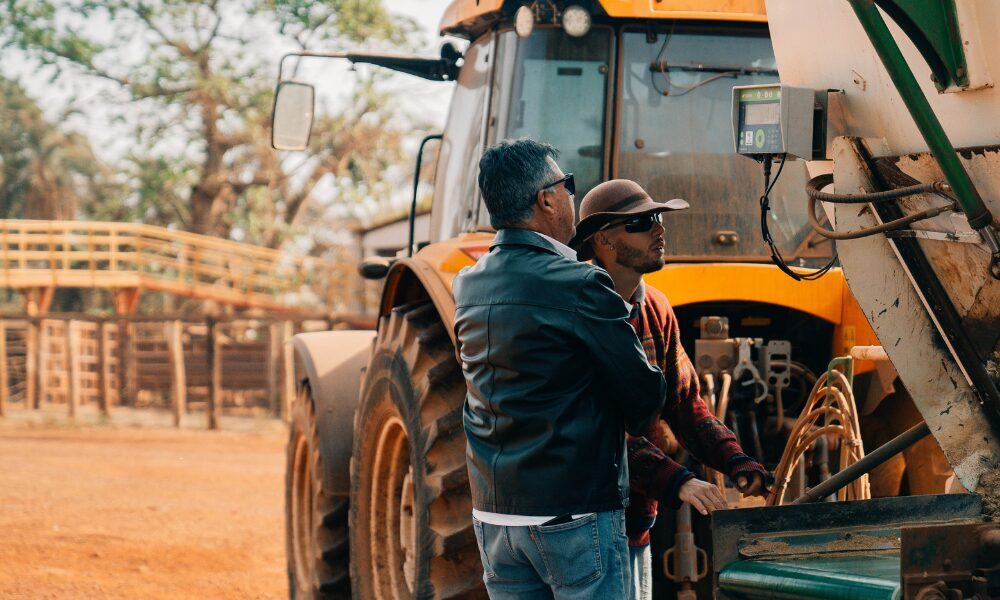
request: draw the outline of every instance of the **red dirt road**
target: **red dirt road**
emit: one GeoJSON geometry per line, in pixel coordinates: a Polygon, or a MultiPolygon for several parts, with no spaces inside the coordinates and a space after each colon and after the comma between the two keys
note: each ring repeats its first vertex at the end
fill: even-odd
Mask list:
{"type": "Polygon", "coordinates": [[[0,598],[281,598],[287,595],[283,533],[283,482],[285,433],[276,422],[262,423],[251,432],[93,427],[70,427],[0,421],[0,598]]]}

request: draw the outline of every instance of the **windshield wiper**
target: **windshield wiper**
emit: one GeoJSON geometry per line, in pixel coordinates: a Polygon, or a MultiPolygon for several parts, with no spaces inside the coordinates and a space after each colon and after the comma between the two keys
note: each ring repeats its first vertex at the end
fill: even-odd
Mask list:
{"type": "Polygon", "coordinates": [[[693,65],[687,65],[669,64],[658,62],[650,63],[649,70],[655,73],[663,73],[671,70],[695,72],[723,73],[727,74],[746,75],[769,75],[778,76],[778,70],[770,68],[737,66],[693,65]]]}

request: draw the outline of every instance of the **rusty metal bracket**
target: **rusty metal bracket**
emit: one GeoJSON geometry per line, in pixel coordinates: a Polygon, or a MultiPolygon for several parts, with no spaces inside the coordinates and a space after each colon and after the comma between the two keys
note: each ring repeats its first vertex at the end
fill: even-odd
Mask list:
{"type": "Polygon", "coordinates": [[[909,238],[924,239],[928,240],[980,244],[984,242],[981,236],[978,232],[953,232],[922,230],[897,230],[884,233],[887,237],[897,239],[909,238]]]}
{"type": "Polygon", "coordinates": [[[949,523],[943,524],[905,526],[901,531],[900,569],[903,598],[907,600],[948,600],[952,598],[996,598],[1000,592],[1000,525],[992,523],[949,523]]]}

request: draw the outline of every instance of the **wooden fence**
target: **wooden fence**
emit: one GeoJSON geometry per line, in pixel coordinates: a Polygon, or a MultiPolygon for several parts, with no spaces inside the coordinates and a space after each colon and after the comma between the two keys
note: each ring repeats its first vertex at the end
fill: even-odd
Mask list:
{"type": "Polygon", "coordinates": [[[321,258],[295,256],[279,251],[207,236],[136,223],[10,220],[0,220],[0,287],[23,289],[47,289],[64,287],[149,290],[214,301],[241,308],[261,308],[273,311],[302,312],[302,307],[324,307],[327,312],[349,310],[357,301],[357,290],[362,283],[355,272],[357,258],[345,247],[331,248],[332,255],[321,258]]]}
{"type": "Polygon", "coordinates": [[[110,417],[117,406],[171,410],[176,427],[192,412],[205,413],[207,428],[217,429],[221,415],[266,415],[287,418],[294,392],[293,358],[289,342],[294,333],[331,329],[339,324],[326,318],[195,320],[171,317],[98,319],[85,317],[56,316],[45,318],[0,318],[0,416],[15,408],[36,409],[45,404],[65,405],[69,417],[75,417],[84,405],[94,405],[101,414],[110,417]]]}

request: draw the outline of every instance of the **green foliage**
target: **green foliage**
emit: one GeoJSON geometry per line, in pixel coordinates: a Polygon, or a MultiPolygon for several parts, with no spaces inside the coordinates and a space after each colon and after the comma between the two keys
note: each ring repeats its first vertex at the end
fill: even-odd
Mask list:
{"type": "Polygon", "coordinates": [[[345,114],[325,118],[317,124],[310,154],[293,173],[268,143],[275,67],[282,48],[326,49],[367,45],[404,48],[415,28],[411,22],[390,17],[379,0],[0,0],[0,47],[15,47],[51,68],[110,82],[125,93],[129,103],[117,109],[134,130],[135,144],[120,169],[128,178],[129,191],[87,208],[93,217],[172,225],[198,232],[228,237],[232,235],[274,247],[281,243],[312,199],[314,187],[330,173],[353,179],[355,191],[377,189],[386,168],[401,159],[401,126],[393,120],[389,105],[370,82],[361,86],[345,114]]]}
{"type": "Polygon", "coordinates": [[[90,206],[103,195],[121,191],[113,183],[109,172],[95,157],[87,140],[77,133],[66,133],[46,120],[40,108],[17,83],[0,77],[0,191],[0,219],[20,218],[39,219],[71,219],[76,217],[79,209],[90,206]]]}
{"type": "Polygon", "coordinates": [[[310,0],[259,0],[256,4],[256,10],[275,13],[282,34],[293,38],[303,48],[318,44],[351,42],[356,43],[372,40],[388,42],[397,45],[406,45],[408,36],[415,28],[411,22],[391,17],[380,2],[352,0],[337,0],[320,3],[310,0]]]}

